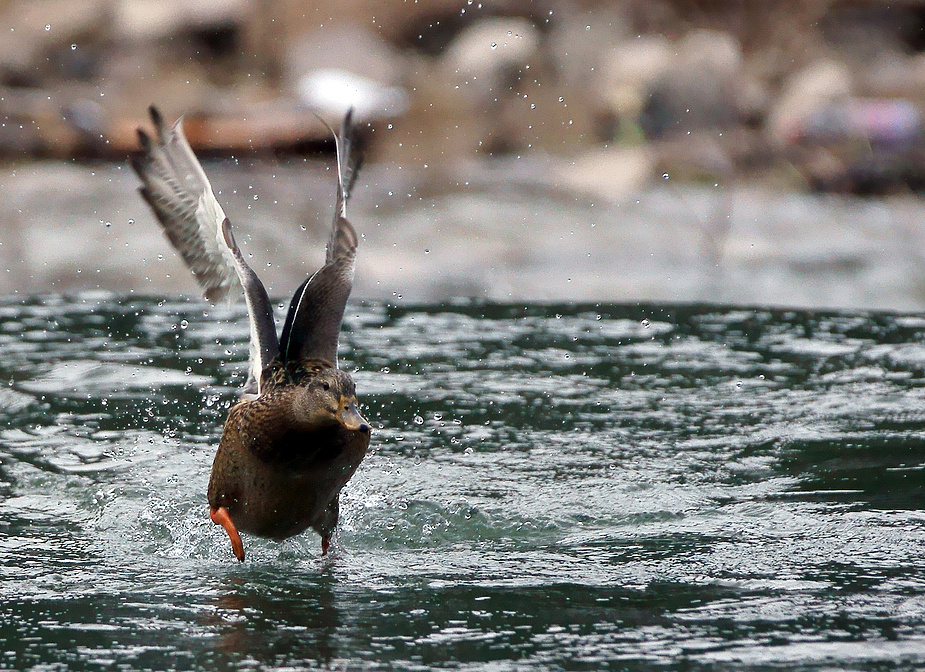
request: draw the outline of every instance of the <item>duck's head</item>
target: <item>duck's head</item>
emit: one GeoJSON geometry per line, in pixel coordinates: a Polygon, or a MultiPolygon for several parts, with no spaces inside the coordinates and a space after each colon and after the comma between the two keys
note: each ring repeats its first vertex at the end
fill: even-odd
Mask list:
{"type": "Polygon", "coordinates": [[[350,376],[342,371],[333,368],[321,371],[300,386],[300,390],[294,399],[294,409],[296,416],[300,421],[317,428],[339,425],[350,431],[370,432],[371,428],[368,422],[360,413],[357,407],[354,382],[350,376]]]}

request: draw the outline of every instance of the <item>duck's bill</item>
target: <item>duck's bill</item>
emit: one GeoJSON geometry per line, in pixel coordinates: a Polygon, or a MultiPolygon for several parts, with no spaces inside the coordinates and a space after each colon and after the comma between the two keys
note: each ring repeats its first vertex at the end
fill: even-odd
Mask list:
{"type": "Polygon", "coordinates": [[[341,396],[336,417],[341,425],[348,430],[353,431],[361,431],[366,432],[370,431],[370,427],[366,419],[361,415],[357,409],[356,397],[347,397],[341,396]]]}

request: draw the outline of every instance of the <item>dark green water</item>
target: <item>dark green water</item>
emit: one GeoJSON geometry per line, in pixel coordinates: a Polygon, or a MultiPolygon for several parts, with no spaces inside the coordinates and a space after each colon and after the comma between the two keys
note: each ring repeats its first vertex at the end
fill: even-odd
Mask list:
{"type": "Polygon", "coordinates": [[[224,534],[207,519],[205,485],[224,415],[243,377],[247,327],[239,310],[207,310],[203,304],[86,295],[0,302],[0,563],[0,670],[298,670],[307,669],[662,670],[893,670],[925,667],[925,320],[917,316],[638,305],[577,306],[470,305],[421,307],[353,306],[348,316],[341,364],[356,372],[358,393],[375,428],[374,450],[345,491],[337,550],[324,560],[311,534],[280,544],[247,537],[248,563],[234,563],[224,534]]]}

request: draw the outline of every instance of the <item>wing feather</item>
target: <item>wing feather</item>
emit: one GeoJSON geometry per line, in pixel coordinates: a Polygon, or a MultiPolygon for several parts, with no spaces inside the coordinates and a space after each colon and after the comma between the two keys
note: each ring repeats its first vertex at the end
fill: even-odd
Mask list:
{"type": "Polygon", "coordinates": [[[352,288],[358,239],[355,230],[346,217],[346,205],[361,162],[359,155],[354,149],[357,130],[352,123],[352,109],[345,117],[340,133],[335,135],[338,172],[337,196],[331,234],[327,249],[325,265],[299,287],[292,298],[280,341],[281,358],[288,363],[310,358],[323,359],[336,365],[339,333],[344,311],[352,288]]]}
{"type": "Polygon", "coordinates": [[[276,333],[271,304],[264,285],[246,262],[233,236],[230,223],[214,195],[211,185],[182,131],[182,118],[168,129],[157,109],[151,105],[150,114],[156,133],[155,140],[142,130],[137,130],[144,154],[132,158],[132,164],[143,183],[140,193],[150,206],[168,238],[194,274],[208,301],[215,303],[243,291],[248,311],[250,334],[250,362],[248,379],[244,389],[245,394],[261,394],[261,373],[279,354],[279,343],[276,333]]]}
{"type": "Polygon", "coordinates": [[[272,306],[265,287],[243,257],[234,238],[229,220],[225,218],[222,224],[222,234],[227,247],[232,253],[237,273],[244,290],[248,311],[250,335],[250,368],[247,382],[244,389],[244,394],[255,394],[259,396],[262,392],[262,372],[279,354],[279,347],[273,315],[272,306]]]}
{"type": "Polygon", "coordinates": [[[137,130],[144,154],[132,158],[132,165],[142,182],[140,193],[152,209],[167,237],[193,273],[207,300],[215,304],[241,288],[232,257],[224,241],[221,230],[225,215],[200,164],[193,153],[182,131],[182,118],[168,129],[157,109],[152,105],[149,110],[156,134],[153,139],[142,129],[137,130]]]}

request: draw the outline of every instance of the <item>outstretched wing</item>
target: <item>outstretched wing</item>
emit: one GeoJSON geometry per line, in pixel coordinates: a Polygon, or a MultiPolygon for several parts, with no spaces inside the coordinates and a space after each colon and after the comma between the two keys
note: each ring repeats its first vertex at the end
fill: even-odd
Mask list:
{"type": "Polygon", "coordinates": [[[261,394],[261,373],[279,354],[279,348],[270,300],[263,284],[244,259],[234,239],[229,220],[225,218],[222,224],[223,239],[233,257],[238,277],[243,287],[248,311],[250,331],[250,367],[248,379],[243,391],[244,394],[261,394]]]}
{"type": "Polygon", "coordinates": [[[150,206],[168,238],[195,276],[208,301],[215,303],[241,289],[233,261],[223,238],[221,226],[226,217],[199,162],[193,153],[182,131],[182,117],[172,127],[167,128],[158,110],[152,105],[149,109],[156,135],[153,139],[139,127],[138,134],[143,151],[141,156],[132,157],[132,165],[142,182],[140,193],[150,206]]]}
{"type": "Polygon", "coordinates": [[[338,172],[337,197],[332,230],[327,249],[325,265],[301,285],[292,298],[280,341],[281,358],[286,362],[294,362],[308,358],[324,359],[336,365],[338,338],[344,312],[352,287],[358,238],[354,229],[346,217],[346,205],[360,165],[359,154],[353,147],[357,130],[352,121],[352,109],[345,117],[340,133],[335,135],[338,172]]]}
{"type": "Polygon", "coordinates": [[[347,253],[355,253],[357,244],[355,231],[346,218],[346,206],[362,164],[363,157],[361,152],[353,150],[358,129],[352,123],[353,108],[346,113],[339,136],[321,117],[316,116],[325,125],[335,138],[338,180],[334,221],[326,252],[326,264],[347,253]],[[341,220],[347,226],[339,226],[341,220]]]}
{"type": "Polygon", "coordinates": [[[265,287],[244,259],[233,237],[230,223],[216,199],[206,175],[191,149],[182,131],[182,118],[167,130],[159,113],[153,105],[149,110],[157,133],[154,141],[142,130],[137,131],[145,154],[132,159],[133,167],[143,182],[140,192],[151,207],[169,239],[191,269],[209,301],[214,303],[243,290],[247,306],[250,326],[250,366],[248,380],[243,391],[247,394],[260,394],[261,373],[280,352],[270,302],[265,287]]]}

